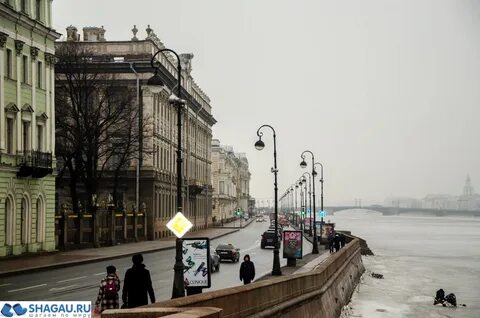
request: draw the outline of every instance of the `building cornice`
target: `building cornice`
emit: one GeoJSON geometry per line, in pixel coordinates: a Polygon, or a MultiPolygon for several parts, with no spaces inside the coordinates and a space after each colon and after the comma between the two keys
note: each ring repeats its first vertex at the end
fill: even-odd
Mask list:
{"type": "Polygon", "coordinates": [[[19,12],[15,10],[11,7],[5,4],[0,3],[0,18],[9,20],[26,28],[30,30],[35,30],[39,34],[43,36],[47,37],[53,41],[60,38],[61,34],[50,28],[46,26],[42,23],[29,17],[29,16],[23,13],[19,12]]]}
{"type": "MultiPolygon", "coordinates": [[[[110,73],[114,74],[123,73],[131,73],[131,64],[128,62],[112,62],[108,61],[104,62],[100,61],[95,61],[88,63],[88,67],[93,71],[106,74],[110,73]]],[[[195,112],[200,111],[199,116],[209,124],[212,126],[217,122],[215,118],[202,107],[199,102],[194,99],[185,88],[182,87],[182,97],[190,102],[189,107],[195,112]]],[[[160,71],[159,75],[168,90],[172,90],[176,87],[177,79],[162,65],[159,66],[160,71]]],[[[132,62],[135,69],[138,73],[144,73],[153,74],[154,71],[151,66],[150,61],[143,60],[145,61],[140,61],[132,62]]],[[[55,68],[56,73],[63,73],[62,66],[56,63],[55,68]]],[[[140,79],[140,85],[143,86],[147,85],[148,79],[140,79]]],[[[126,80],[129,82],[135,81],[133,80],[126,80]]],[[[113,80],[119,82],[123,80],[113,80]]]]}

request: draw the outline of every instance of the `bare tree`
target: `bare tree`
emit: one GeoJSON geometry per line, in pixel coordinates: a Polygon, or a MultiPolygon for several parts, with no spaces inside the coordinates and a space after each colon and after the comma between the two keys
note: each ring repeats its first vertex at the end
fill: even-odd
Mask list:
{"type": "Polygon", "coordinates": [[[56,93],[55,97],[56,107],[56,156],[61,159],[59,176],[68,173],[72,207],[75,213],[79,212],[77,187],[80,182],[84,185],[87,199],[87,208],[91,211],[95,211],[95,203],[93,199],[99,191],[99,185],[106,172],[113,173],[114,179],[113,192],[116,200],[119,178],[122,171],[127,169],[131,161],[138,158],[141,149],[144,157],[150,151],[141,145],[150,135],[150,122],[148,118],[141,118],[141,109],[135,103],[135,94],[133,89],[125,85],[121,86],[114,79],[112,75],[104,71],[105,61],[101,61],[81,43],[73,42],[66,42],[56,49],[57,60],[56,67],[56,93]]]}

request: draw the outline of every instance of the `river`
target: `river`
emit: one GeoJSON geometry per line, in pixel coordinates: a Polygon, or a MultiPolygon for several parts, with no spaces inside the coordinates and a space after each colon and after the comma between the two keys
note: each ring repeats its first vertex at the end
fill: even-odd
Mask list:
{"type": "Polygon", "coordinates": [[[365,318],[386,317],[471,317],[480,318],[480,218],[456,217],[438,217],[415,214],[396,216],[384,216],[375,212],[363,210],[350,210],[337,213],[333,216],[327,216],[326,220],[335,221],[337,230],[350,230],[353,234],[366,239],[375,256],[363,257],[366,273],[353,296],[349,308],[345,308],[343,317],[361,317],[365,318]],[[433,307],[433,299],[436,291],[442,287],[446,293],[455,293],[459,304],[465,303],[468,307],[446,308],[438,305],[433,307]],[[368,275],[372,272],[383,274],[385,279],[376,279],[368,275]]]}

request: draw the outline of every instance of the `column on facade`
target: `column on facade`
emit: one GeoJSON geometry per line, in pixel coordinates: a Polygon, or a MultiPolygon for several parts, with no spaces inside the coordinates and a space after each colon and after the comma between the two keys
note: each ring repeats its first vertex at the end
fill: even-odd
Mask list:
{"type": "Polygon", "coordinates": [[[6,148],[5,145],[6,136],[5,135],[5,85],[4,81],[5,71],[5,62],[4,64],[5,58],[6,42],[9,35],[3,34],[5,33],[0,33],[0,133],[5,137],[0,138],[0,152],[6,148]]]}
{"type": "MultiPolygon", "coordinates": [[[[21,72],[21,67],[23,46],[24,42],[17,40],[15,41],[16,59],[16,97],[17,107],[21,110],[21,101],[22,103],[21,96],[21,79],[22,81],[21,72]]],[[[21,142],[22,140],[21,136],[22,136],[21,130],[22,126],[22,112],[20,111],[15,114],[16,118],[16,151],[23,151],[21,142]]]]}
{"type": "Polygon", "coordinates": [[[36,86],[37,88],[36,81],[38,75],[36,69],[36,62],[38,55],[38,49],[32,46],[30,49],[31,63],[30,62],[31,68],[31,85],[32,101],[32,105],[33,111],[31,119],[30,136],[30,149],[37,149],[37,144],[36,146],[37,141],[36,134],[36,116],[38,108],[36,102],[36,86]]]}
{"type": "Polygon", "coordinates": [[[50,104],[51,103],[50,88],[50,67],[51,57],[45,52],[45,87],[46,95],[45,112],[48,118],[45,124],[45,135],[46,140],[45,145],[45,152],[51,152],[51,141],[52,135],[50,122],[52,118],[52,108],[50,104]]]}

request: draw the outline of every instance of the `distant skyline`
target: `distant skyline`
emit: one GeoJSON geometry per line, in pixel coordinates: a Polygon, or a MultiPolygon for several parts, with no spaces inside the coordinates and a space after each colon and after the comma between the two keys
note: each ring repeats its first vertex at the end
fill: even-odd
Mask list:
{"type": "Polygon", "coordinates": [[[196,0],[159,1],[138,0],[125,6],[114,0],[91,1],[55,0],[53,13],[54,27],[64,35],[67,25],[74,25],[80,30],[85,26],[105,26],[107,40],[129,40],[132,36],[131,30],[135,24],[139,30],[137,37],[145,38],[148,23],[167,47],[179,52],[192,52],[195,56],[192,62],[194,79],[211,99],[213,114],[217,120],[213,137],[247,155],[252,172],[251,195],[260,198],[273,197],[273,174],[269,171],[273,163],[271,132],[265,131],[265,151],[259,152],[254,149],[257,128],[264,123],[272,124],[278,132],[279,195],[305,171],[299,168],[301,152],[306,149],[313,151],[325,167],[325,203],[330,204],[353,202],[359,197],[366,202],[379,202],[391,195],[420,198],[429,193],[460,194],[467,174],[471,176],[474,188],[480,189],[480,89],[480,0],[374,0],[356,1],[284,0],[244,1],[196,0]]]}

